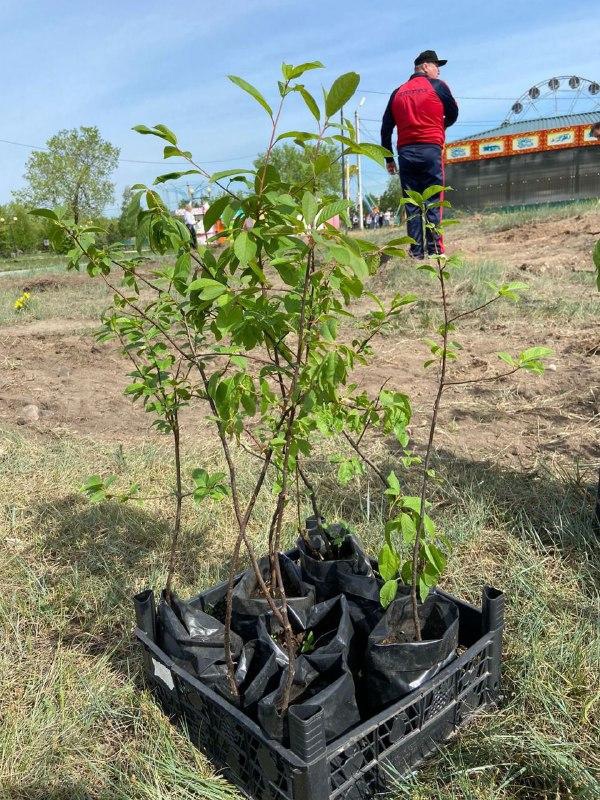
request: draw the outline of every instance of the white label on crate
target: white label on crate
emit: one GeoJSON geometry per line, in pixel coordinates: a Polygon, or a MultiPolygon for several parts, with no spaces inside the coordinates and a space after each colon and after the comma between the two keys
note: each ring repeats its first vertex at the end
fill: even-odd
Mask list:
{"type": "Polygon", "coordinates": [[[174,690],[174,684],[170,670],[166,666],[152,658],[153,667],[155,676],[161,680],[170,690],[174,690]]]}

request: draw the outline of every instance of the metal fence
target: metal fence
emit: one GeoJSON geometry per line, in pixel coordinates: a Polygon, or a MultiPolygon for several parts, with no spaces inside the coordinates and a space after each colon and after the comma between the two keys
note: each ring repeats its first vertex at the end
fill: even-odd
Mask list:
{"type": "Polygon", "coordinates": [[[455,208],[474,211],[492,208],[567,201],[600,197],[600,146],[571,148],[550,152],[541,152],[458,163],[446,165],[446,184],[453,187],[451,202],[455,208]]]}

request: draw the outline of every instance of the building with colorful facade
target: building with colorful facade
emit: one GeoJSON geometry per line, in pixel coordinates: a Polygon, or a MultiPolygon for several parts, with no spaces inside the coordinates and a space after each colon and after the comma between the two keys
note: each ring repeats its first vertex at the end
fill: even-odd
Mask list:
{"type": "Polygon", "coordinates": [[[448,143],[445,150],[446,170],[445,184],[454,188],[451,199],[452,206],[470,210],[565,201],[600,197],[600,142],[591,136],[592,125],[600,121],[600,112],[594,111],[504,123],[496,128],[448,143]]]}

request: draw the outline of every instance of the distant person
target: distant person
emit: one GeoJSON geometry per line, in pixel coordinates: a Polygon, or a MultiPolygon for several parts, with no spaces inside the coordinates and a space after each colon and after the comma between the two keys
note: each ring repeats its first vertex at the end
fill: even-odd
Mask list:
{"type": "MultiPolygon", "coordinates": [[[[458,106],[448,86],[439,79],[440,69],[448,61],[439,59],[435,51],[427,50],[419,54],[414,61],[414,71],[409,79],[392,93],[383,117],[381,129],[381,145],[392,152],[392,132],[397,127],[397,144],[399,176],[403,190],[412,190],[422,193],[428,186],[444,184],[443,153],[446,128],[454,124],[458,116],[458,106]]],[[[429,255],[444,251],[442,236],[433,236],[429,230],[424,243],[422,222],[418,207],[407,203],[407,232],[417,242],[410,247],[411,257],[423,259],[426,251],[429,255]]],[[[440,207],[427,209],[427,220],[436,226],[442,217],[440,207]]],[[[393,175],[398,171],[393,157],[386,158],[386,166],[389,173],[393,175]]],[[[431,203],[443,198],[437,195],[429,199],[431,203]]]]}
{"type": "Polygon", "coordinates": [[[384,220],[384,224],[387,228],[391,226],[391,212],[389,209],[384,212],[383,216],[384,220]]]}
{"type": "Polygon", "coordinates": [[[196,221],[193,212],[191,202],[185,206],[183,217],[185,224],[189,231],[192,243],[193,248],[197,250],[198,244],[197,244],[196,221]]]}
{"type": "Polygon", "coordinates": [[[590,136],[600,141],[600,121],[593,125],[590,132],[590,136]]]}

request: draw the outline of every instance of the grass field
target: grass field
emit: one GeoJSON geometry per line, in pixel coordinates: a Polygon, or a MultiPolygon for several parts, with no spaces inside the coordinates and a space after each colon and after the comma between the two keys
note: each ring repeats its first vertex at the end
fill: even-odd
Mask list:
{"type": "MultiPolygon", "coordinates": [[[[189,800],[237,797],[236,792],[165,718],[142,685],[140,661],[132,639],[132,594],[149,585],[159,588],[165,577],[165,557],[172,510],[168,502],[90,505],[77,490],[90,473],[116,473],[123,485],[143,478],[151,495],[162,495],[170,486],[170,460],[166,440],[146,432],[147,419],[120,397],[127,368],[108,346],[96,353],[90,333],[77,327],[78,320],[94,320],[109,296],[99,284],[48,270],[56,286],[32,292],[36,305],[20,316],[11,307],[24,282],[11,276],[0,279],[0,340],[6,345],[0,407],[0,538],[0,800],[189,800]],[[29,427],[15,424],[16,409],[31,396],[42,408],[40,422],[29,427]],[[70,375],[56,377],[66,364],[70,375]],[[101,386],[90,383],[98,372],[101,386]]],[[[493,308],[464,331],[464,343],[476,349],[467,369],[474,369],[494,350],[549,342],[556,352],[555,367],[541,380],[506,384],[482,393],[471,389],[448,396],[438,442],[433,514],[454,545],[442,587],[476,603],[486,582],[507,592],[503,698],[500,708],[481,715],[413,777],[399,782],[391,797],[418,800],[550,800],[600,797],[600,598],[600,538],[594,533],[592,507],[600,438],[596,322],[600,308],[594,290],[583,238],[573,262],[573,247],[556,226],[600,228],[600,213],[587,211],[581,224],[555,216],[539,221],[549,245],[546,251],[518,221],[514,242],[502,238],[512,230],[486,228],[481,220],[466,219],[450,245],[465,252],[466,263],[457,285],[455,308],[470,307],[485,298],[488,283],[522,274],[524,261],[531,295],[522,305],[493,308]]],[[[404,369],[393,377],[414,397],[414,438],[421,441],[431,402],[430,382],[412,351],[435,322],[437,305],[424,277],[397,261],[378,280],[390,293],[417,289],[424,299],[383,341],[378,373],[384,374],[398,350],[404,369]]],[[[177,590],[185,597],[224,577],[233,533],[231,509],[224,504],[186,507],[177,590]]],[[[380,494],[376,484],[365,479],[339,488],[330,459],[332,443],[308,467],[319,487],[327,518],[347,520],[374,554],[381,543],[380,494]]],[[[207,462],[220,466],[219,454],[193,416],[187,423],[193,435],[185,451],[185,470],[207,462]]],[[[371,442],[371,455],[384,467],[394,462],[385,442],[371,442]]],[[[259,544],[269,496],[265,494],[254,529],[259,544]]],[[[288,544],[296,535],[291,508],[286,533],[288,544]]],[[[250,477],[253,465],[240,453],[243,474],[250,477]]]]}

